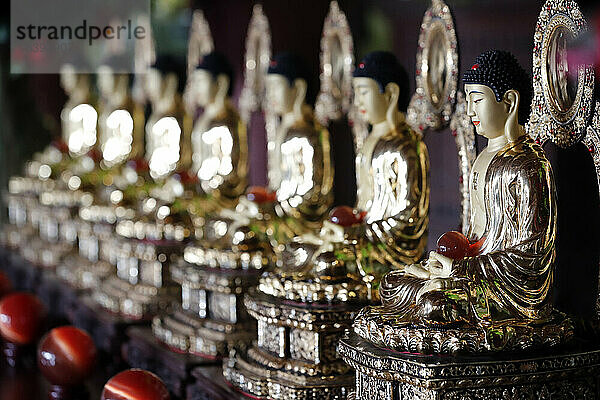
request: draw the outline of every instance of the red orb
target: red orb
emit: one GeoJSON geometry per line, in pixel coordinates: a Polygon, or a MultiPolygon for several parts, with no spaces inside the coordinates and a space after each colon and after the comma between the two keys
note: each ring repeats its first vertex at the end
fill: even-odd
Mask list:
{"type": "Polygon", "coordinates": [[[193,185],[197,183],[198,183],[198,175],[194,174],[191,174],[187,171],[179,171],[176,173],[179,177],[179,180],[182,184],[186,186],[193,185]]]}
{"type": "Polygon", "coordinates": [[[344,227],[352,226],[353,225],[362,223],[367,212],[361,212],[348,206],[338,206],[331,211],[329,215],[329,220],[334,223],[344,227]]]}
{"type": "Polygon", "coordinates": [[[12,283],[6,275],[2,272],[0,272],[0,299],[12,291],[13,288],[12,283]]]}
{"type": "Polygon", "coordinates": [[[470,244],[465,235],[457,231],[451,231],[443,234],[437,241],[437,252],[454,260],[461,259],[469,255],[470,244]]]}
{"type": "Polygon", "coordinates": [[[4,296],[0,302],[0,333],[3,338],[8,341],[20,345],[24,345],[29,344],[37,338],[44,322],[46,311],[44,306],[37,296],[28,293],[18,292],[4,296]]]}
{"type": "Polygon", "coordinates": [[[101,400],[170,400],[170,395],[163,382],[155,375],[147,371],[139,369],[129,369],[118,374],[111,378],[105,385],[102,393],[101,400]]]}
{"type": "Polygon", "coordinates": [[[249,200],[260,204],[265,203],[276,202],[276,192],[268,191],[268,189],[264,187],[260,186],[251,186],[247,191],[247,197],[249,200]]]}
{"type": "Polygon", "coordinates": [[[52,330],[45,335],[38,346],[38,352],[37,356],[39,369],[49,382],[55,385],[73,386],[81,384],[92,372],[95,365],[96,357],[96,348],[92,339],[86,332],[72,326],[64,326],[52,330]]]}

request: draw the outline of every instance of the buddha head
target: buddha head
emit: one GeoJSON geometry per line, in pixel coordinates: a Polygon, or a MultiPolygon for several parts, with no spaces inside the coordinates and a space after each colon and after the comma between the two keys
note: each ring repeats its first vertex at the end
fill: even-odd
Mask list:
{"type": "Polygon", "coordinates": [[[128,74],[116,72],[112,67],[106,64],[103,64],[98,67],[96,71],[96,84],[101,98],[105,99],[109,99],[117,93],[121,93],[128,90],[129,86],[129,78],[128,74]]]}
{"type": "Polygon", "coordinates": [[[61,66],[60,73],[60,84],[66,94],[70,97],[74,95],[78,90],[78,88],[86,91],[89,90],[88,86],[89,82],[88,75],[84,74],[78,73],[75,65],[71,63],[66,63],[61,66]]]}
{"type": "Polygon", "coordinates": [[[144,84],[144,90],[149,100],[154,104],[164,98],[173,97],[183,89],[184,78],[185,74],[185,64],[177,57],[169,55],[161,55],[156,58],[156,62],[149,68],[145,75],[144,84]]]}
{"type": "Polygon", "coordinates": [[[306,101],[308,80],[306,70],[302,61],[299,57],[291,53],[284,52],[276,55],[270,62],[265,82],[266,90],[265,96],[267,104],[270,110],[276,114],[283,115],[292,112],[300,112],[306,101]]]}
{"type": "Polygon", "coordinates": [[[202,57],[198,66],[189,78],[192,92],[191,95],[198,106],[205,107],[210,104],[224,102],[225,99],[231,95],[233,84],[233,76],[232,69],[228,61],[221,53],[216,52],[212,52],[202,57]]]}
{"type": "Polygon", "coordinates": [[[513,141],[523,134],[522,125],[526,122],[531,104],[532,92],[532,85],[528,75],[511,53],[505,51],[491,50],[483,53],[477,57],[470,70],[466,71],[463,76],[467,101],[467,114],[471,119],[478,134],[490,139],[498,138],[504,135],[508,141],[513,141]]]}
{"type": "Polygon", "coordinates": [[[392,53],[384,51],[377,51],[368,54],[358,65],[353,74],[354,102],[363,120],[372,125],[387,121],[394,126],[398,112],[406,112],[409,100],[408,76],[405,70],[392,53]]]}

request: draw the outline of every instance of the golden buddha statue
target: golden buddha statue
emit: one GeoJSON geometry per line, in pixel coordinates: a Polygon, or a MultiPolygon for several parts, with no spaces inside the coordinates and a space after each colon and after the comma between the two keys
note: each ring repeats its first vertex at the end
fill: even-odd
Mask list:
{"type": "Polygon", "coordinates": [[[572,335],[570,321],[552,308],[551,292],[555,252],[556,216],[554,180],[551,167],[541,147],[522,128],[530,107],[532,88],[528,75],[511,54],[503,51],[488,51],[477,57],[471,69],[464,74],[467,111],[478,134],[488,139],[488,145],[477,157],[472,170],[469,186],[472,208],[467,238],[457,232],[445,233],[438,242],[438,252],[431,252],[427,260],[390,272],[383,277],[380,288],[381,306],[364,308],[354,322],[354,331],[368,341],[400,351],[445,353],[465,351],[472,352],[518,349],[561,343],[572,335]]]}
{"type": "Polygon", "coordinates": [[[407,125],[404,116],[408,102],[408,79],[405,71],[392,54],[387,52],[373,52],[366,56],[355,71],[353,80],[355,105],[363,119],[373,127],[357,156],[358,201],[356,211],[344,206],[333,210],[330,216],[331,221],[325,221],[319,235],[305,235],[294,238],[284,253],[282,265],[278,270],[262,280],[260,288],[268,294],[294,296],[289,287],[298,287],[298,296],[302,297],[301,282],[319,279],[326,281],[346,275],[351,271],[368,287],[368,298],[377,299],[376,283],[383,273],[392,268],[400,268],[407,264],[417,262],[423,255],[427,241],[429,202],[429,162],[427,149],[420,136],[407,125]],[[323,251],[334,251],[351,269],[313,269],[314,261],[323,251]]]}

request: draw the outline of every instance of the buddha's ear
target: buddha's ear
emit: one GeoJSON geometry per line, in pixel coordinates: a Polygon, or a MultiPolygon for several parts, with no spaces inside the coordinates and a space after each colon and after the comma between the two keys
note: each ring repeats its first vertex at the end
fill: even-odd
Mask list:
{"type": "Polygon", "coordinates": [[[514,89],[510,89],[505,92],[505,93],[503,97],[503,101],[508,107],[507,112],[512,115],[514,113],[518,113],[518,109],[520,101],[520,95],[518,91],[514,89]]]}
{"type": "Polygon", "coordinates": [[[219,74],[217,77],[216,81],[217,87],[217,91],[216,96],[220,98],[224,98],[226,97],[229,90],[230,82],[230,81],[229,77],[225,74],[219,74]]]}
{"type": "Polygon", "coordinates": [[[386,85],[384,95],[386,96],[386,100],[388,100],[388,107],[386,111],[386,119],[389,125],[390,129],[395,130],[396,126],[399,121],[398,119],[399,115],[397,111],[399,95],[400,90],[398,84],[391,82],[386,85]]]}
{"type": "Polygon", "coordinates": [[[397,108],[400,90],[398,85],[394,82],[391,82],[386,85],[384,95],[385,93],[386,98],[390,104],[390,106],[394,105],[394,108],[397,108]]]}
{"type": "Polygon", "coordinates": [[[519,126],[518,115],[518,111],[520,99],[520,95],[518,91],[513,89],[509,89],[503,96],[503,101],[507,107],[508,118],[505,124],[505,134],[506,138],[510,141],[515,141],[522,133],[522,132],[519,126]]]}
{"type": "Polygon", "coordinates": [[[307,89],[307,84],[305,80],[300,78],[298,78],[293,81],[293,88],[295,91],[295,99],[297,99],[295,102],[299,101],[303,103],[305,101],[307,89]]]}
{"type": "Polygon", "coordinates": [[[178,76],[174,73],[170,72],[165,76],[160,84],[162,85],[161,92],[161,96],[168,95],[173,95],[177,93],[178,85],[178,76]]]}

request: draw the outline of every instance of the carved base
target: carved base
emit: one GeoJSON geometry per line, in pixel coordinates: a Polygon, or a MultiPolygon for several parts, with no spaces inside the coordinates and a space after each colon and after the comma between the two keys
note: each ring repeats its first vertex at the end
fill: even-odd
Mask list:
{"type": "Polygon", "coordinates": [[[178,287],[171,285],[161,287],[157,287],[140,284],[133,285],[115,276],[111,276],[102,282],[99,288],[92,293],[92,297],[95,302],[105,309],[113,313],[118,314],[126,319],[133,320],[148,320],[158,313],[162,310],[166,309],[168,305],[176,299],[180,297],[180,291],[178,287]]]}
{"type": "Polygon", "coordinates": [[[210,364],[215,365],[215,361],[211,361],[189,354],[184,354],[174,351],[163,344],[154,337],[150,328],[142,327],[132,327],[127,330],[128,341],[123,346],[123,353],[126,361],[132,367],[145,369],[153,372],[162,379],[169,390],[178,397],[184,396],[187,385],[192,383],[193,379],[191,373],[193,368],[200,365],[210,364]]]}
{"type": "Polygon", "coordinates": [[[335,346],[344,329],[350,327],[351,321],[363,304],[348,304],[298,303],[266,295],[256,291],[251,291],[245,297],[245,304],[249,314],[258,320],[258,340],[247,351],[243,349],[235,349],[224,363],[224,376],[236,389],[258,398],[281,399],[336,399],[345,398],[354,381],[354,372],[335,354],[335,346]]]}
{"type": "Polygon", "coordinates": [[[381,400],[387,399],[442,400],[527,399],[596,399],[600,394],[600,349],[573,351],[556,351],[551,355],[534,355],[498,354],[494,356],[430,356],[402,353],[376,347],[352,332],[347,332],[338,345],[338,353],[350,365],[356,369],[356,399],[381,400]]]}
{"type": "Polygon", "coordinates": [[[174,310],[153,320],[152,329],[154,336],[159,340],[176,351],[187,352],[208,359],[219,359],[226,356],[229,346],[248,344],[256,337],[256,321],[247,321],[239,323],[229,323],[209,318],[201,318],[184,311],[180,306],[175,306],[174,310]]]}
{"type": "Polygon", "coordinates": [[[225,380],[223,376],[222,366],[202,366],[194,368],[192,372],[194,383],[188,386],[186,391],[187,393],[186,400],[246,400],[249,398],[234,390],[225,380]]]}
{"type": "Polygon", "coordinates": [[[76,253],[72,253],[64,257],[63,261],[56,267],[56,274],[59,278],[75,288],[82,290],[95,288],[99,287],[102,281],[106,278],[114,271],[114,267],[105,261],[92,262],[76,253]]]}

